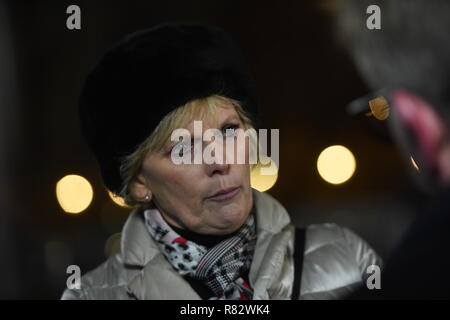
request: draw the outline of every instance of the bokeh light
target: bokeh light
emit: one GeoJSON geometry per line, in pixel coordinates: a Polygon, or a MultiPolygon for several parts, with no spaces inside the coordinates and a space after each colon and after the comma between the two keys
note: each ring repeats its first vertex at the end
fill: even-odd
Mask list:
{"type": "Polygon", "coordinates": [[[420,171],[418,166],[416,162],[412,156],[411,155],[410,159],[413,166],[417,171],[420,171]]]}
{"type": "Polygon", "coordinates": [[[321,153],[318,158],[317,163],[317,169],[321,177],[327,182],[331,184],[341,184],[347,181],[351,178],[355,171],[356,167],[356,162],[355,158],[352,153],[349,149],[341,145],[336,145],[325,148],[321,153]]]}
{"type": "MultiPolygon", "coordinates": [[[[259,162],[251,171],[251,187],[261,192],[267,191],[274,186],[278,178],[278,169],[274,161],[270,159],[270,163],[263,165],[259,162]],[[272,165],[274,169],[274,173],[269,175],[265,174],[264,176],[261,172],[261,168],[268,168],[272,165]]],[[[263,162],[267,162],[268,158],[263,162]]]]}
{"type": "Polygon", "coordinates": [[[72,214],[77,214],[82,212],[89,206],[92,201],[93,197],[93,189],[91,185],[88,180],[81,176],[77,175],[67,175],[58,181],[56,185],[56,194],[58,202],[62,209],[66,212],[72,214]]]}
{"type": "Polygon", "coordinates": [[[122,197],[118,196],[114,194],[110,191],[108,189],[108,194],[112,201],[119,206],[125,208],[131,208],[131,206],[127,205],[122,197]]]}
{"type": "Polygon", "coordinates": [[[105,246],[105,256],[108,257],[119,252],[120,252],[121,244],[121,233],[119,232],[111,235],[107,240],[105,246]]]}

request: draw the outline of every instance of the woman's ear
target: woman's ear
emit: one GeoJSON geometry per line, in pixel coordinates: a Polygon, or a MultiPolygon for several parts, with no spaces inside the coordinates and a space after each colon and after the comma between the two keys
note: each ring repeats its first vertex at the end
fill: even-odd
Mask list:
{"type": "Polygon", "coordinates": [[[148,202],[151,200],[152,196],[151,192],[142,173],[139,173],[133,178],[129,184],[129,190],[132,197],[137,201],[141,201],[148,202]]]}

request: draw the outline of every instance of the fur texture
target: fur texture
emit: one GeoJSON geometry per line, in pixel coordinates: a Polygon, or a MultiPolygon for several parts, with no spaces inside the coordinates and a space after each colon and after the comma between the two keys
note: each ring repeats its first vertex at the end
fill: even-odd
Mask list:
{"type": "Polygon", "coordinates": [[[81,93],[79,104],[79,113],[82,132],[99,163],[105,186],[111,191],[118,194],[122,186],[119,168],[121,158],[132,153],[153,131],[163,117],[171,111],[193,99],[205,97],[214,94],[220,94],[240,101],[253,120],[256,120],[257,98],[253,81],[241,51],[227,33],[218,28],[195,22],[179,22],[164,24],[128,35],[105,54],[89,73],[81,93]]]}

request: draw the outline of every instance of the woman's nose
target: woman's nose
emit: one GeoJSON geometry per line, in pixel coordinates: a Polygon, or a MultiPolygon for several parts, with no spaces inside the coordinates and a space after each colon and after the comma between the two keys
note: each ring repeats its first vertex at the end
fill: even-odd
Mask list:
{"type": "Polygon", "coordinates": [[[213,176],[214,174],[225,175],[229,173],[230,167],[232,165],[225,163],[215,163],[211,164],[205,164],[208,176],[213,176]]]}
{"type": "Polygon", "coordinates": [[[226,146],[221,140],[217,141],[211,142],[210,146],[213,146],[218,149],[214,149],[211,154],[212,157],[205,164],[207,168],[207,173],[211,176],[215,174],[228,174],[230,167],[230,162],[227,158],[227,153],[226,146]],[[220,150],[218,154],[215,152],[220,150]]]}

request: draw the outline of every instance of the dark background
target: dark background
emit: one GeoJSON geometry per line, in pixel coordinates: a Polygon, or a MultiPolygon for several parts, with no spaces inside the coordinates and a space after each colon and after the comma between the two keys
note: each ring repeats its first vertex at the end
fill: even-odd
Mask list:
{"type": "Polygon", "coordinates": [[[319,5],[321,1],[280,1],[274,2],[221,0],[194,1],[20,1],[0,1],[0,44],[2,53],[0,64],[0,155],[1,202],[0,223],[0,273],[4,279],[0,288],[0,298],[58,299],[66,286],[66,267],[70,264],[80,265],[83,274],[105,260],[105,242],[112,234],[119,232],[130,210],[118,207],[109,198],[103,186],[95,159],[81,138],[76,113],[78,94],[89,69],[112,44],[128,33],[163,22],[178,20],[198,20],[220,26],[231,34],[246,54],[257,84],[261,102],[262,128],[280,128],[280,172],[276,185],[268,191],[286,207],[296,225],[333,222],[350,228],[367,240],[383,257],[387,257],[416,213],[412,208],[423,200],[421,196],[413,191],[406,168],[383,126],[374,119],[363,116],[351,117],[345,113],[345,104],[369,91],[336,41],[331,17],[319,5]],[[321,179],[316,170],[316,160],[322,149],[333,144],[343,144],[353,151],[357,161],[357,169],[353,178],[343,185],[334,186],[321,179]],[[85,176],[94,187],[94,199],[86,211],[78,215],[65,214],[56,200],[55,183],[64,176],[71,173],[85,176]],[[66,25],[66,8],[73,3],[81,7],[82,30],[67,30],[66,25]]]}

